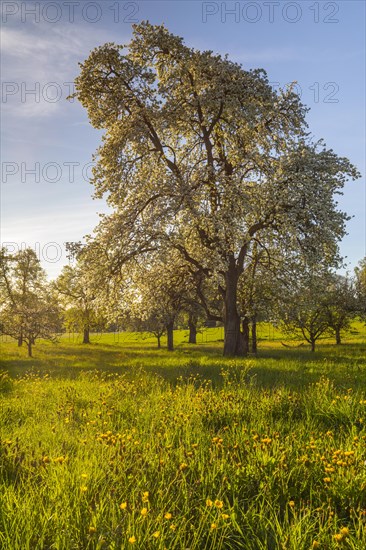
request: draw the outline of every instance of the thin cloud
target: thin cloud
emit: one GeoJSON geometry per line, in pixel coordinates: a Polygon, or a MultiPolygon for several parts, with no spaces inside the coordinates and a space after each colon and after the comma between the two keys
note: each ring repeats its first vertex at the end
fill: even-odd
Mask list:
{"type": "Polygon", "coordinates": [[[54,116],[64,103],[66,98],[73,89],[73,81],[78,72],[78,62],[84,60],[92,48],[111,40],[111,33],[101,29],[91,33],[89,29],[77,24],[54,27],[47,24],[35,29],[33,25],[11,28],[2,28],[2,49],[3,92],[2,107],[5,113],[15,117],[29,118],[54,116]],[[34,95],[31,90],[36,90],[34,95]]]}

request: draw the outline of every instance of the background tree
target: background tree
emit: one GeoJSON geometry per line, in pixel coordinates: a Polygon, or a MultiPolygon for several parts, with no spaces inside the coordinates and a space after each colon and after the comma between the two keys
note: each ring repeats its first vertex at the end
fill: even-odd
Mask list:
{"type": "Polygon", "coordinates": [[[96,291],[89,286],[85,265],[83,269],[81,262],[74,266],[68,265],[64,267],[61,273],[54,283],[54,287],[56,290],[64,307],[65,313],[65,320],[69,327],[74,327],[83,334],[82,344],[90,344],[90,331],[101,323],[101,318],[96,314],[94,306],[95,296],[96,291]]]}
{"type": "Polygon", "coordinates": [[[358,265],[355,269],[355,274],[356,280],[355,278],[356,293],[358,305],[357,308],[359,312],[362,316],[366,316],[366,257],[360,261],[358,265]]]}
{"type": "Polygon", "coordinates": [[[291,289],[287,288],[287,295],[283,294],[279,303],[280,310],[279,315],[286,333],[293,335],[299,339],[304,338],[311,346],[311,351],[315,352],[316,341],[327,332],[329,333],[329,319],[325,303],[324,296],[329,283],[329,274],[323,270],[315,273],[307,271],[304,265],[304,272],[300,278],[293,285],[291,289]]]}
{"type": "Polygon", "coordinates": [[[258,246],[258,242],[254,242],[251,252],[244,267],[243,275],[239,281],[238,293],[239,299],[239,309],[242,322],[242,330],[244,341],[244,346],[246,351],[257,352],[257,321],[261,318],[268,318],[268,314],[271,302],[276,298],[276,278],[279,272],[279,268],[278,263],[275,263],[275,255],[273,250],[270,257],[268,246],[258,246]]]}
{"type": "Polygon", "coordinates": [[[6,250],[2,248],[0,256],[0,330],[2,334],[7,335],[17,340],[19,346],[26,342],[29,357],[32,357],[32,348],[38,338],[56,341],[57,333],[61,332],[61,323],[60,310],[54,294],[46,280],[46,276],[35,253],[32,249],[25,249],[13,255],[9,255],[6,250]]]}
{"type": "Polygon", "coordinates": [[[349,328],[352,320],[354,319],[357,313],[357,301],[353,281],[347,276],[343,276],[332,274],[326,291],[322,299],[326,312],[329,326],[335,334],[336,344],[341,345],[341,333],[349,328]]]}
{"type": "Polygon", "coordinates": [[[134,320],[134,325],[136,330],[151,333],[157,340],[157,345],[158,349],[161,349],[161,340],[162,336],[166,333],[166,318],[161,309],[156,311],[151,313],[146,319],[142,320],[140,319],[134,320]]]}
{"type": "MultiPolygon", "coordinates": [[[[196,298],[196,300],[192,299],[192,301],[187,300],[184,306],[184,311],[189,332],[188,341],[189,344],[197,344],[197,334],[205,318],[203,310],[196,298]]],[[[192,294],[195,294],[195,289],[192,289],[192,294]]]]}
{"type": "Polygon", "coordinates": [[[306,133],[305,110],[291,88],[277,92],[270,86],[265,72],[261,70],[245,71],[241,66],[208,51],[195,50],[184,45],[182,39],[168,32],[166,28],[145,23],[134,25],[132,41],[125,47],[109,43],[94,50],[83,64],[76,80],[76,96],[87,110],[91,124],[96,128],[105,130],[103,145],[98,149],[93,181],[97,198],[105,195],[115,213],[104,217],[94,236],[107,251],[112,265],[120,264],[133,257],[158,249],[175,250],[202,275],[214,279],[224,304],[223,318],[225,329],[224,355],[242,355],[244,351],[238,308],[238,284],[254,241],[260,242],[272,233],[284,248],[300,250],[315,262],[325,261],[335,265],[338,259],[337,242],[345,234],[346,215],[338,210],[333,197],[342,187],[347,177],[358,178],[356,170],[347,159],[340,158],[322,145],[310,143],[306,133]]]}
{"type": "Polygon", "coordinates": [[[148,261],[135,260],[130,266],[130,271],[132,283],[125,298],[128,302],[131,314],[146,323],[154,321],[154,331],[160,334],[164,326],[167,337],[167,347],[170,352],[174,349],[173,334],[175,324],[178,316],[187,302],[191,284],[190,275],[185,264],[179,257],[177,253],[167,255],[160,251],[148,257],[148,261]]]}

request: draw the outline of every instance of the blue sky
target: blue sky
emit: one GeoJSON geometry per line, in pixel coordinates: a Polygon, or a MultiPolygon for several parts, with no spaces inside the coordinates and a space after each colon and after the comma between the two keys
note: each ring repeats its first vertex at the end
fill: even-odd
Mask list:
{"type": "Polygon", "coordinates": [[[227,54],[231,59],[242,63],[244,68],[264,67],[274,87],[296,81],[303,102],[311,108],[308,117],[310,130],[316,138],[321,138],[340,155],[350,158],[362,173],[362,179],[347,185],[343,196],[339,201],[340,207],[354,217],[348,224],[348,235],[341,244],[341,250],[351,270],[366,253],[365,209],[365,1],[253,1],[235,2],[167,1],[132,1],[20,2],[2,0],[1,66],[2,70],[1,127],[1,242],[15,250],[22,246],[29,246],[35,249],[50,277],[56,276],[67,261],[64,242],[81,240],[98,223],[98,213],[107,211],[103,201],[92,199],[93,188],[88,182],[91,158],[101,140],[101,134],[89,125],[85,111],[77,102],[70,103],[66,99],[78,70],[78,62],[84,60],[92,48],[106,42],[126,43],[130,39],[132,22],[146,20],[156,24],[165,23],[170,31],[183,37],[188,45],[227,54]]]}

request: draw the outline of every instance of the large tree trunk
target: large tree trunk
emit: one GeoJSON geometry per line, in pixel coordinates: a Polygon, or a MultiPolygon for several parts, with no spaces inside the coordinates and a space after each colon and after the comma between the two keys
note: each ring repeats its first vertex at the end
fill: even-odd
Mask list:
{"type": "Polygon", "coordinates": [[[161,338],[160,334],[156,336],[157,340],[157,345],[158,349],[161,349],[161,338]]]}
{"type": "Polygon", "coordinates": [[[231,265],[225,276],[226,289],[224,303],[224,327],[225,331],[224,342],[224,356],[245,356],[244,341],[243,336],[240,330],[240,318],[237,309],[237,288],[239,275],[235,265],[231,265]]]}
{"type": "Polygon", "coordinates": [[[246,316],[242,321],[242,332],[244,353],[248,353],[249,351],[249,335],[250,337],[249,328],[249,320],[246,316]]]}
{"type": "Polygon", "coordinates": [[[191,315],[190,313],[188,322],[189,330],[189,338],[188,343],[192,344],[196,344],[197,328],[197,323],[196,319],[192,313],[191,315]]]}
{"type": "Polygon", "coordinates": [[[337,328],[335,329],[336,343],[337,345],[341,345],[341,333],[339,328],[337,328]]]}
{"type": "Polygon", "coordinates": [[[257,353],[257,325],[256,316],[254,316],[252,320],[251,328],[252,344],[252,351],[253,353],[257,353]]]}
{"type": "Polygon", "coordinates": [[[32,341],[30,338],[27,344],[28,352],[28,357],[32,357],[32,341]]]}
{"type": "Polygon", "coordinates": [[[21,347],[23,343],[23,335],[21,334],[18,339],[18,347],[21,347]]]}
{"type": "Polygon", "coordinates": [[[167,335],[167,347],[168,351],[172,351],[174,350],[173,335],[174,321],[172,321],[168,323],[166,327],[167,335]]]}
{"type": "Polygon", "coordinates": [[[90,330],[89,326],[84,326],[83,335],[83,344],[90,344],[90,330]]]}
{"type": "Polygon", "coordinates": [[[314,352],[315,352],[315,348],[316,340],[312,338],[310,339],[311,347],[311,351],[314,352]]]}

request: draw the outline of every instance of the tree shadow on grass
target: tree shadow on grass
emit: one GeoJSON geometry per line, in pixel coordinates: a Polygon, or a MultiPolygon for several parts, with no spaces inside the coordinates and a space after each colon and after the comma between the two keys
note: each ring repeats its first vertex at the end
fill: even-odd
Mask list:
{"type": "Polygon", "coordinates": [[[220,349],[214,345],[181,346],[174,352],[168,352],[164,349],[158,351],[154,345],[146,344],[142,346],[113,344],[109,343],[93,343],[89,345],[75,344],[71,345],[59,344],[55,345],[40,343],[35,347],[35,357],[31,358],[25,357],[26,350],[12,346],[7,354],[0,362],[0,370],[4,369],[13,377],[22,375],[29,370],[49,375],[53,378],[77,378],[81,372],[94,371],[125,374],[132,377],[141,369],[151,374],[156,374],[170,383],[176,384],[180,378],[187,380],[197,378],[211,381],[214,387],[222,385],[224,381],[221,373],[223,369],[233,374],[233,379],[244,375],[247,382],[268,389],[282,386],[294,390],[299,390],[317,381],[322,376],[328,377],[341,387],[366,388],[366,373],[365,346],[361,344],[346,344],[339,347],[324,344],[313,354],[309,350],[272,348],[260,350],[258,355],[235,359],[223,358],[220,349]]]}

